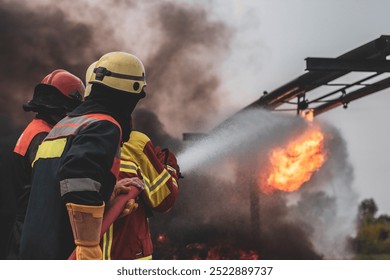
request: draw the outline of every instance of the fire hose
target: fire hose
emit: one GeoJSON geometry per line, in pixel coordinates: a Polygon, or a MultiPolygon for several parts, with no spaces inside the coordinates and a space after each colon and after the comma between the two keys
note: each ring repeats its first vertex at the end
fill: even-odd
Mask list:
{"type": "MultiPolygon", "coordinates": [[[[105,233],[109,228],[118,218],[122,213],[123,209],[124,209],[127,202],[131,199],[135,199],[141,191],[136,187],[132,187],[128,193],[118,195],[115,199],[110,202],[110,205],[108,209],[104,213],[102,225],[100,237],[102,238],[105,233]]],[[[76,260],[76,256],[75,249],[72,254],[69,256],[68,260],[76,260]]]]}

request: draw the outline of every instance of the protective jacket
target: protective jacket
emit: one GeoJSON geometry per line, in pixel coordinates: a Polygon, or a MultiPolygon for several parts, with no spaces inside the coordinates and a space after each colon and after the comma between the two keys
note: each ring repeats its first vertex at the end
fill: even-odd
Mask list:
{"type": "Polygon", "coordinates": [[[177,174],[169,170],[157,158],[153,144],[145,134],[132,130],[129,141],[125,142],[121,150],[120,172],[119,179],[138,176],[145,183],[145,189],[138,198],[139,208],[127,216],[118,219],[110,228],[102,239],[103,259],[151,259],[153,250],[148,219],[148,215],[152,210],[160,212],[168,211],[175,203],[178,193],[177,174]]]}
{"type": "Polygon", "coordinates": [[[13,176],[12,181],[13,182],[12,186],[16,199],[16,214],[12,230],[8,242],[7,259],[17,259],[20,243],[20,239],[27,209],[27,206],[31,188],[31,181],[32,169],[31,164],[35,157],[39,145],[53,127],[54,122],[50,119],[43,116],[37,115],[28,125],[20,136],[14,149],[14,155],[13,162],[16,172],[13,176]]]}
{"type": "Polygon", "coordinates": [[[93,102],[86,101],[65,118],[56,124],[40,146],[33,164],[33,177],[31,193],[21,242],[20,255],[21,259],[67,259],[75,248],[73,236],[65,203],[70,202],[85,205],[100,205],[108,201],[119,172],[120,149],[121,139],[121,128],[118,123],[103,106],[93,102]]]}

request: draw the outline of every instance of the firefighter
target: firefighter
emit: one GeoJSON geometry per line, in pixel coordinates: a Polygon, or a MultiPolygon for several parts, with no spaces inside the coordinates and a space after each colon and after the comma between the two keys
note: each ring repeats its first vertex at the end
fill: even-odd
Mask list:
{"type": "Polygon", "coordinates": [[[13,192],[16,198],[16,215],[7,245],[7,259],[17,259],[18,255],[21,234],[26,213],[31,186],[31,181],[32,171],[31,164],[35,157],[39,145],[56,123],[77,106],[81,104],[84,92],[84,86],[82,81],[77,77],[65,70],[58,69],[45,76],[41,82],[35,87],[32,100],[23,105],[23,109],[27,112],[31,111],[36,113],[34,118],[25,129],[19,138],[14,149],[15,176],[13,176],[13,192]]]}
{"type": "Polygon", "coordinates": [[[39,147],[33,165],[33,175],[32,188],[24,228],[22,235],[20,255],[22,259],[67,259],[74,249],[76,249],[76,259],[102,259],[102,252],[99,245],[102,220],[105,205],[109,200],[119,173],[120,145],[129,139],[131,114],[141,98],[145,97],[145,70],[141,61],[134,55],[123,52],[111,52],[104,55],[97,61],[90,80],[91,86],[90,93],[86,100],[54,127],[39,147]]]}
{"type": "Polygon", "coordinates": [[[121,217],[115,221],[103,237],[102,241],[103,253],[103,259],[135,259],[139,260],[144,259],[152,259],[152,255],[153,249],[148,218],[152,215],[152,211],[165,212],[172,208],[178,196],[178,180],[180,176],[180,170],[175,155],[167,149],[162,149],[159,147],[154,147],[150,139],[143,133],[136,131],[132,131],[130,135],[130,139],[124,144],[121,150],[120,172],[118,185],[122,187],[129,178],[138,178],[143,181],[145,187],[136,186],[140,189],[141,193],[135,200],[130,200],[127,204],[121,217]]]}
{"type": "MultiPolygon", "coordinates": [[[[175,155],[167,149],[162,150],[158,147],[155,147],[146,135],[137,131],[132,131],[128,141],[124,143],[121,149],[121,155],[119,180],[114,188],[111,198],[112,202],[120,193],[125,193],[130,191],[130,185],[139,189],[141,195],[135,199],[130,199],[123,210],[121,217],[109,229],[102,239],[103,259],[148,259],[152,257],[152,245],[148,217],[152,215],[152,211],[165,212],[169,210],[175,203],[178,193],[178,179],[180,175],[180,170],[175,155]]],[[[88,87],[91,76],[92,70],[97,62],[93,62],[89,67],[86,73],[86,97],[88,94],[88,87]]]]}

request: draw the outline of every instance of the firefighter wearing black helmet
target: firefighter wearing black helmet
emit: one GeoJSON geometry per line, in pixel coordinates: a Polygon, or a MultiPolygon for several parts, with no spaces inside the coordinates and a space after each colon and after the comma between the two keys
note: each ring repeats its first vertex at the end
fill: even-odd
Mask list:
{"type": "Polygon", "coordinates": [[[84,102],[58,123],[53,128],[40,146],[33,162],[33,174],[32,189],[21,242],[21,259],[67,259],[75,248],[77,259],[102,259],[102,252],[99,245],[102,220],[105,205],[109,200],[119,173],[120,145],[129,139],[131,128],[131,114],[140,99],[145,96],[144,89],[146,85],[144,65],[136,56],[122,52],[111,52],[101,57],[97,62],[92,72],[90,81],[91,85],[90,93],[84,102]]]}
{"type": "Polygon", "coordinates": [[[39,145],[56,123],[77,106],[81,103],[84,92],[84,87],[83,83],[79,78],[65,70],[58,69],[45,76],[41,82],[35,88],[32,100],[22,106],[25,111],[31,111],[36,113],[34,118],[25,129],[19,138],[14,149],[14,155],[15,173],[13,177],[12,191],[16,199],[16,215],[14,218],[13,227],[7,245],[7,259],[18,259],[18,254],[21,234],[26,213],[31,186],[31,181],[32,171],[31,164],[35,157],[39,145]]]}

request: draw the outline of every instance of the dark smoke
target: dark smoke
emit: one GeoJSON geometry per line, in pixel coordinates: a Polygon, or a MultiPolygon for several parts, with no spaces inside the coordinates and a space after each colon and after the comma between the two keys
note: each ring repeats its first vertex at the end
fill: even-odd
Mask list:
{"type": "Polygon", "coordinates": [[[96,43],[94,39],[94,29],[87,25],[70,20],[67,14],[54,7],[44,7],[32,10],[25,7],[21,4],[1,1],[0,6],[0,32],[2,40],[0,47],[0,62],[3,68],[2,73],[2,81],[0,85],[1,111],[5,116],[10,116],[13,120],[19,119],[18,125],[28,119],[27,114],[20,113],[21,104],[31,97],[35,85],[47,74],[57,68],[61,68],[70,71],[84,80],[85,70],[88,65],[102,54],[102,48],[96,48],[96,43]]]}
{"type": "Polygon", "coordinates": [[[159,2],[155,11],[153,26],[161,30],[158,36],[159,47],[147,60],[147,73],[148,81],[147,92],[150,92],[151,98],[145,99],[145,105],[156,113],[164,123],[168,124],[168,130],[178,136],[186,129],[199,130],[210,124],[210,120],[217,115],[218,108],[223,100],[217,95],[221,81],[218,67],[229,49],[230,38],[231,32],[226,25],[220,22],[214,22],[210,20],[206,11],[199,7],[193,6],[179,5],[172,3],[166,3],[162,4],[159,2]]]}
{"type": "Polygon", "coordinates": [[[264,252],[264,259],[286,259],[290,260],[299,259],[303,260],[322,259],[322,255],[316,251],[311,240],[311,228],[305,223],[295,220],[289,220],[286,218],[290,210],[286,205],[284,199],[277,197],[260,196],[260,202],[265,205],[260,207],[261,212],[260,225],[262,229],[260,238],[262,239],[261,248],[264,252]]]}
{"type": "Polygon", "coordinates": [[[173,137],[166,132],[164,124],[160,121],[157,115],[153,112],[144,108],[134,110],[133,116],[134,130],[140,131],[144,133],[151,139],[152,143],[156,146],[160,146],[163,148],[168,148],[177,153],[181,149],[182,141],[178,139],[173,137]]]}

